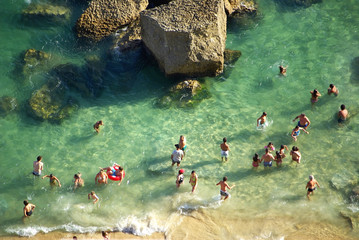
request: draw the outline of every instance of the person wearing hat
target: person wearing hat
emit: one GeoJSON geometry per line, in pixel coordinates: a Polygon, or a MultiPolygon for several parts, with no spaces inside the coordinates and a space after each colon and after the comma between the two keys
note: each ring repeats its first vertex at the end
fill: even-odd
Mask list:
{"type": "Polygon", "coordinates": [[[183,183],[184,179],[184,175],[183,175],[185,171],[183,170],[185,169],[180,169],[177,176],[176,183],[177,188],[179,188],[182,183],[183,183]]]}
{"type": "Polygon", "coordinates": [[[176,150],[173,151],[171,155],[172,165],[173,166],[176,162],[178,167],[179,165],[180,167],[180,163],[183,158],[184,155],[182,150],[180,148],[179,144],[175,144],[176,150]]]}
{"type": "Polygon", "coordinates": [[[310,175],[309,178],[310,182],[309,180],[306,186],[306,189],[308,189],[307,193],[307,197],[310,201],[310,196],[309,196],[310,194],[314,195],[314,190],[316,190],[315,184],[316,186],[317,184],[318,188],[320,188],[319,183],[315,180],[313,175],[310,175]]]}

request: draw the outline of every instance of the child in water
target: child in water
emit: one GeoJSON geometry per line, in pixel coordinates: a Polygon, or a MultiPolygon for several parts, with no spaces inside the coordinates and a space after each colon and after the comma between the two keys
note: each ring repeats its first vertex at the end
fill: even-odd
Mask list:
{"type": "Polygon", "coordinates": [[[189,184],[190,183],[192,187],[192,193],[194,192],[197,186],[198,182],[198,177],[195,171],[193,170],[191,173],[189,184]]]}
{"type": "Polygon", "coordinates": [[[282,157],[279,151],[276,151],[276,155],[274,161],[276,161],[277,168],[278,167],[282,165],[282,157]]]}
{"type": "Polygon", "coordinates": [[[256,152],[253,157],[253,159],[252,166],[256,168],[258,167],[261,162],[261,161],[258,154],[256,152]]]}
{"type": "Polygon", "coordinates": [[[264,148],[269,150],[269,152],[276,150],[275,149],[274,144],[273,146],[272,142],[269,142],[267,146],[264,147],[264,148]]]}
{"type": "Polygon", "coordinates": [[[176,183],[177,188],[179,188],[181,184],[182,184],[184,180],[184,176],[183,173],[184,175],[184,170],[182,169],[180,169],[177,176],[176,183]]]}
{"type": "Polygon", "coordinates": [[[88,197],[89,201],[92,197],[93,201],[94,199],[93,204],[96,204],[98,202],[99,198],[95,193],[96,192],[92,191],[88,194],[88,197]]]}

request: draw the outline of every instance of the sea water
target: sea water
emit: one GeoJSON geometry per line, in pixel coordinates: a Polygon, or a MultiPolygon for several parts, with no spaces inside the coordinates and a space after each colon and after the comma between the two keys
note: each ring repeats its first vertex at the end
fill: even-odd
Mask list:
{"type": "MultiPolygon", "coordinates": [[[[284,5],[285,1],[259,1],[259,12],[255,19],[243,22],[228,20],[226,48],[242,51],[242,56],[235,64],[226,66],[227,74],[214,78],[204,78],[212,96],[194,108],[159,108],[154,104],[172,84],[157,67],[144,59],[114,57],[107,61],[103,76],[106,86],[101,96],[95,99],[78,97],[80,106],[77,112],[60,124],[34,120],[26,114],[26,104],[32,93],[46,81],[47,72],[40,72],[23,82],[15,77],[13,71],[21,53],[31,47],[51,54],[50,65],[69,63],[82,64],[86,55],[108,54],[108,44],[89,46],[77,40],[71,28],[87,4],[72,5],[72,14],[68,22],[54,24],[50,22],[38,23],[24,21],[20,14],[31,2],[22,0],[3,0],[0,4],[0,41],[1,45],[0,68],[0,96],[14,96],[19,103],[19,111],[0,118],[1,133],[0,220],[0,235],[32,236],[40,232],[50,232],[56,230],[75,232],[92,232],[102,230],[116,230],[142,235],[167,231],[177,224],[178,216],[200,213],[208,217],[225,216],[233,222],[257,217],[277,219],[281,217],[292,220],[291,225],[312,221],[334,224],[346,234],[349,226],[340,213],[347,212],[358,216],[358,202],[349,197],[351,189],[358,184],[358,161],[356,154],[358,139],[358,97],[359,83],[352,80],[352,60],[359,55],[359,5],[357,1],[324,1],[306,8],[284,5]],[[278,148],[282,144],[299,147],[303,157],[300,164],[292,163],[288,152],[281,168],[263,169],[262,165],[256,170],[252,168],[252,155],[257,152],[261,155],[270,140],[278,148]],[[186,170],[184,185],[177,189],[175,183],[178,167],[171,168],[170,155],[181,134],[187,137],[188,150],[180,167],[186,170]],[[123,165],[127,175],[120,186],[114,181],[105,186],[96,186],[94,179],[100,167],[111,166],[114,162],[123,165]],[[50,188],[48,180],[32,176],[32,164],[38,155],[43,156],[44,168],[43,175],[53,173],[61,182],[62,188],[50,188]],[[301,133],[296,143],[291,139],[290,134],[296,123],[292,120],[303,111],[310,120],[309,135],[301,133]],[[224,177],[228,177],[229,185],[237,185],[230,191],[231,198],[222,203],[219,199],[219,187],[214,185],[224,177]],[[310,202],[306,198],[306,182],[312,173],[321,185],[310,202]],[[339,127],[335,118],[341,104],[345,104],[351,114],[350,122],[339,127]],[[21,219],[24,199],[36,205],[34,215],[23,223],[21,219]],[[226,136],[231,150],[228,162],[221,162],[219,145],[226,136]],[[267,111],[270,124],[263,130],[256,129],[256,120],[263,111],[267,111]],[[195,195],[190,193],[189,175],[195,169],[200,179],[195,195]],[[73,191],[73,174],[81,172],[86,186],[73,191]],[[313,107],[310,102],[310,91],[316,88],[323,95],[313,107]],[[326,90],[331,82],[341,91],[338,97],[327,96],[326,90]],[[101,200],[94,206],[86,197],[93,189],[101,200]],[[94,133],[92,126],[98,120],[105,122],[99,134],[94,133]],[[278,76],[278,65],[287,66],[287,76],[278,76]]],[[[246,236],[255,239],[281,239],[286,233],[284,228],[253,231],[246,236]]],[[[243,233],[229,226],[217,238],[241,238],[243,233]]]]}

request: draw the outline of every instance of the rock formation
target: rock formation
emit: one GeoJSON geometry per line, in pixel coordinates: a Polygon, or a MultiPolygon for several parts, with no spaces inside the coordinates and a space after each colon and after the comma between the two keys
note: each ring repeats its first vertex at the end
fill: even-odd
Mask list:
{"type": "Polygon", "coordinates": [[[139,17],[139,13],[145,9],[148,5],[148,0],[92,0],[89,5],[89,6],[77,21],[76,26],[77,33],[78,37],[88,38],[93,40],[98,41],[109,35],[114,32],[121,27],[130,24],[134,20],[139,17]]]}
{"type": "Polygon", "coordinates": [[[23,76],[27,76],[33,72],[35,70],[44,67],[49,59],[50,59],[50,55],[42,51],[37,50],[33,49],[28,49],[25,53],[23,58],[22,67],[22,71],[21,71],[23,76]]]}
{"type": "Polygon", "coordinates": [[[70,13],[70,9],[64,6],[54,5],[39,3],[33,3],[27,6],[27,8],[23,10],[23,16],[30,18],[38,17],[52,19],[50,18],[57,19],[69,19],[70,13]]]}
{"type": "Polygon", "coordinates": [[[148,49],[155,57],[160,66],[167,75],[206,76],[212,76],[217,75],[223,71],[224,53],[226,37],[226,23],[227,17],[224,8],[224,4],[223,0],[177,0],[164,5],[141,12],[142,39],[145,45],[148,49]]]}
{"type": "Polygon", "coordinates": [[[241,14],[244,13],[254,13],[257,11],[257,7],[255,2],[251,0],[225,0],[225,9],[228,15],[239,13],[241,14]]]}
{"type": "Polygon", "coordinates": [[[137,20],[133,22],[124,29],[120,29],[116,37],[115,44],[115,49],[121,52],[123,52],[129,50],[133,50],[138,48],[142,46],[141,29],[141,28],[139,20],[138,18],[137,20]]]}
{"type": "Polygon", "coordinates": [[[6,96],[4,96],[0,98],[0,116],[4,116],[17,109],[18,104],[16,99],[12,97],[6,96]]]}

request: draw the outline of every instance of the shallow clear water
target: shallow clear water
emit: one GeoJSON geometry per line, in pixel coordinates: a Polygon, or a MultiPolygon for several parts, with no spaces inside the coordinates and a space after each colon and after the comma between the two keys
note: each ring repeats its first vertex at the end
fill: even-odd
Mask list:
{"type": "MultiPolygon", "coordinates": [[[[356,1],[325,1],[307,8],[296,8],[280,5],[278,1],[259,1],[260,17],[251,24],[238,26],[235,21],[229,21],[226,47],[242,51],[242,57],[232,66],[226,66],[231,73],[217,78],[205,78],[212,96],[193,109],[158,109],[153,104],[170,85],[157,68],[146,61],[135,63],[131,58],[108,60],[104,76],[106,87],[100,98],[86,99],[79,97],[80,108],[72,117],[61,124],[35,121],[26,114],[24,107],[32,92],[40,87],[46,79],[46,72],[36,74],[24,82],[15,79],[12,72],[21,52],[29,48],[41,49],[52,54],[50,66],[69,62],[83,65],[85,55],[106,53],[106,43],[91,48],[78,43],[71,30],[83,6],[75,6],[69,21],[62,24],[35,25],[21,20],[21,12],[29,3],[18,0],[5,0],[0,3],[0,42],[3,50],[0,59],[0,95],[15,96],[18,100],[21,111],[0,119],[2,130],[0,164],[1,170],[0,183],[1,235],[15,234],[29,236],[41,231],[63,230],[85,232],[114,228],[140,235],[169,229],[174,223],[170,220],[180,214],[190,214],[194,210],[205,208],[208,214],[225,213],[235,220],[257,216],[296,217],[296,223],[312,220],[331,223],[344,229],[348,227],[340,216],[342,211],[358,214],[359,204],[350,200],[349,192],[358,182],[358,160],[355,156],[358,134],[358,83],[351,81],[351,61],[359,55],[359,6],[356,1]],[[290,163],[289,154],[280,168],[253,170],[251,165],[253,153],[263,154],[263,147],[271,140],[278,149],[282,143],[291,148],[294,144],[290,136],[294,123],[290,120],[304,111],[311,121],[308,135],[302,133],[295,145],[300,148],[303,158],[299,166],[290,163]],[[184,185],[179,189],[175,188],[176,168],[171,169],[170,155],[181,134],[187,136],[188,152],[181,166],[186,170],[184,185]],[[106,186],[95,186],[94,179],[99,167],[108,166],[115,162],[121,164],[126,169],[126,178],[120,187],[113,182],[106,186]],[[47,181],[36,178],[31,174],[33,162],[39,154],[44,157],[44,174],[52,173],[60,179],[63,188],[51,189],[47,181]],[[230,199],[224,203],[219,202],[217,182],[227,175],[230,185],[236,184],[230,199]],[[310,203],[306,198],[305,185],[310,174],[314,174],[321,186],[310,203]],[[348,124],[339,127],[334,116],[343,102],[352,114],[348,124]],[[24,198],[37,205],[34,216],[23,224],[21,219],[24,198]],[[227,137],[231,150],[228,163],[221,163],[219,145],[223,137],[227,137]],[[271,123],[265,131],[256,130],[255,121],[263,111],[267,112],[271,123]],[[190,195],[189,174],[191,170],[196,170],[199,177],[198,192],[190,195]],[[72,176],[80,170],[86,186],[73,192],[72,176]],[[318,89],[323,95],[315,106],[311,107],[309,90],[318,89]],[[326,88],[333,82],[341,91],[338,97],[326,96],[326,88]],[[101,199],[95,207],[87,201],[87,195],[93,189],[101,199]],[[93,132],[92,125],[101,118],[105,125],[97,136],[93,132]],[[278,64],[288,65],[287,77],[278,76],[278,64]],[[331,185],[334,180],[341,189],[337,190],[331,185]]],[[[240,237],[240,233],[227,234],[229,238],[240,237]]],[[[278,229],[277,236],[286,235],[278,229]]]]}

